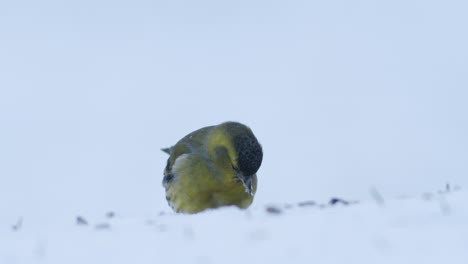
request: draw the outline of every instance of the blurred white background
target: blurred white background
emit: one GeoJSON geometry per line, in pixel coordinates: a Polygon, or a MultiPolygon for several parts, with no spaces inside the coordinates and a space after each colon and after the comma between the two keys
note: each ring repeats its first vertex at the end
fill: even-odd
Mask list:
{"type": "Polygon", "coordinates": [[[468,5],[466,1],[241,1],[65,1],[0,1],[0,212],[10,220],[20,216],[47,219],[56,214],[102,213],[109,210],[138,215],[168,211],[161,182],[166,156],[159,148],[171,145],[192,130],[230,120],[243,122],[253,129],[264,148],[264,161],[259,173],[259,187],[254,207],[274,202],[295,202],[303,200],[325,200],[332,196],[356,199],[369,199],[369,189],[375,186],[384,196],[414,195],[442,188],[447,183],[468,187],[468,51],[467,18],[468,5]]]}

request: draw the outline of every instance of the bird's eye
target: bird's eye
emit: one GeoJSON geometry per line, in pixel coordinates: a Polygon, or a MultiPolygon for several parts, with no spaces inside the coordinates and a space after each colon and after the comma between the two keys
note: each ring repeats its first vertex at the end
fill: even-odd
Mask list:
{"type": "Polygon", "coordinates": [[[232,165],[232,169],[237,172],[241,171],[239,169],[239,168],[234,165],[232,165]]]}

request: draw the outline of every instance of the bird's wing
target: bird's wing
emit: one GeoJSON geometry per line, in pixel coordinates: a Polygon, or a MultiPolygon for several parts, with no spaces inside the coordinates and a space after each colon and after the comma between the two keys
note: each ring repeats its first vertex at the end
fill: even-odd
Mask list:
{"type": "Polygon", "coordinates": [[[163,148],[162,151],[170,155],[167,161],[166,167],[164,171],[164,177],[163,182],[169,182],[174,177],[173,172],[173,167],[175,162],[181,155],[186,154],[192,153],[198,150],[199,152],[203,147],[205,140],[205,138],[210,130],[214,127],[209,125],[209,127],[205,127],[197,130],[189,134],[183,138],[173,146],[169,148],[163,148]]]}

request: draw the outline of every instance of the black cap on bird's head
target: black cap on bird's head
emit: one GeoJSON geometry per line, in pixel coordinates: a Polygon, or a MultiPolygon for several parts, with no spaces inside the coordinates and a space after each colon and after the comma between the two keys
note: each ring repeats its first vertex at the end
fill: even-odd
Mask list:
{"type": "Polygon", "coordinates": [[[231,136],[233,146],[237,155],[237,169],[245,176],[251,176],[257,172],[261,165],[263,157],[263,153],[262,148],[258,141],[251,130],[246,126],[242,124],[235,122],[227,122],[223,124],[231,136]]]}
{"type": "Polygon", "coordinates": [[[262,162],[263,156],[263,152],[261,146],[255,137],[252,133],[247,133],[245,134],[239,135],[233,138],[233,144],[238,156],[237,161],[238,169],[246,176],[250,176],[256,173],[260,167],[262,162]]]}
{"type": "Polygon", "coordinates": [[[247,133],[235,136],[233,139],[233,145],[236,151],[237,155],[237,161],[238,169],[240,173],[239,178],[242,182],[244,186],[247,193],[252,196],[254,195],[253,177],[260,167],[262,162],[263,154],[262,148],[261,146],[253,134],[249,131],[251,133],[247,133]]]}
{"type": "Polygon", "coordinates": [[[256,180],[255,175],[261,165],[263,157],[263,152],[260,144],[249,127],[237,122],[227,122],[220,125],[219,128],[224,130],[229,137],[233,152],[231,157],[233,162],[232,167],[236,172],[236,176],[243,184],[247,193],[252,196],[254,195],[255,189],[254,185],[256,180]]]}

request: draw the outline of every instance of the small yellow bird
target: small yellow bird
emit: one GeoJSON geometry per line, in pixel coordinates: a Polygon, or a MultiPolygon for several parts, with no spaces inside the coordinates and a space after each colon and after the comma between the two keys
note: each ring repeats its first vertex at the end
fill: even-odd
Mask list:
{"type": "Polygon", "coordinates": [[[247,208],[252,203],[257,187],[257,178],[256,173],[262,164],[263,152],[261,146],[249,127],[237,122],[226,122],[216,126],[205,127],[188,134],[173,146],[162,150],[170,155],[164,172],[163,185],[165,187],[168,204],[177,212],[186,213],[196,213],[209,208],[215,208],[223,206],[235,205],[241,208],[247,208]]]}

